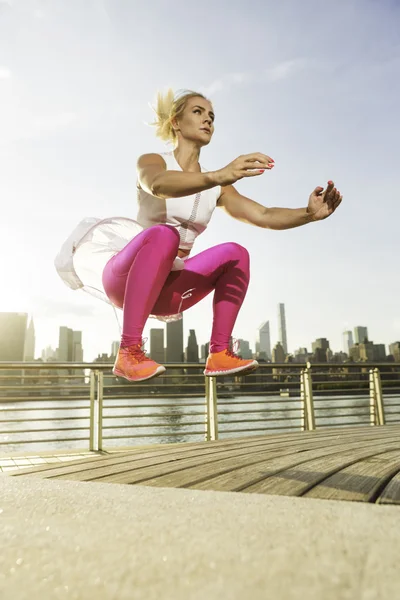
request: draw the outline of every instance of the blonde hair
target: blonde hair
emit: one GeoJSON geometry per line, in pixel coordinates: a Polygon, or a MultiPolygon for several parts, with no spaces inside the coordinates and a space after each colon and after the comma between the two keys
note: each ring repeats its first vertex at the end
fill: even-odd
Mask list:
{"type": "Polygon", "coordinates": [[[156,136],[167,142],[175,143],[177,139],[176,133],[172,125],[172,121],[182,115],[187,103],[190,98],[199,97],[207,99],[203,94],[188,90],[181,91],[176,96],[172,89],[168,89],[165,93],[157,92],[156,105],[152,107],[156,115],[156,119],[152,124],[156,129],[156,136]]]}

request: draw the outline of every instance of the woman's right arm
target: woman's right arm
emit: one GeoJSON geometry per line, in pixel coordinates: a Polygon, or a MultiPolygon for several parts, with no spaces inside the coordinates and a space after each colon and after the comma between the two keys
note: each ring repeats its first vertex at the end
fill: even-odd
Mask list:
{"type": "Polygon", "coordinates": [[[178,198],[195,194],[219,185],[215,172],[201,173],[197,173],[167,170],[165,161],[159,154],[145,154],[140,157],[137,164],[138,177],[140,185],[145,191],[157,197],[165,199],[170,198],[178,198]]]}
{"type": "Polygon", "coordinates": [[[139,157],[137,165],[138,177],[140,185],[146,192],[163,199],[185,197],[218,186],[230,185],[243,178],[256,176],[273,167],[273,161],[267,156],[260,153],[254,153],[239,157],[220,170],[202,173],[187,172],[167,170],[165,160],[158,154],[146,154],[139,157]]]}

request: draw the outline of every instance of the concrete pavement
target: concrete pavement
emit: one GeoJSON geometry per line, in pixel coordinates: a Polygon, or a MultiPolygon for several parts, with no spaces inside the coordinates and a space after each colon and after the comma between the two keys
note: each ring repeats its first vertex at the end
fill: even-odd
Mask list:
{"type": "Polygon", "coordinates": [[[376,600],[400,597],[400,509],[396,507],[239,493],[207,492],[109,484],[43,480],[32,476],[10,477],[0,474],[0,600],[161,600],[262,600],[272,598],[279,600],[376,600]]]}

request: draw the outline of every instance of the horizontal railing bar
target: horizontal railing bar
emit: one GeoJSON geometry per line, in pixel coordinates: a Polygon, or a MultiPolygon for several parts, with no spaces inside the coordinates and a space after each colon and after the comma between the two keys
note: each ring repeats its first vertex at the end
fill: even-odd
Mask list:
{"type": "Polygon", "coordinates": [[[88,430],[88,426],[74,426],[76,427],[54,428],[47,428],[27,429],[5,430],[0,430],[0,435],[10,435],[23,433],[25,434],[30,433],[34,433],[41,432],[39,433],[48,432],[71,431],[88,430]]]}
{"type": "Polygon", "coordinates": [[[7,412],[22,412],[47,411],[52,410],[50,411],[55,411],[59,410],[66,411],[74,410],[72,411],[81,410],[89,410],[90,406],[89,405],[85,406],[73,406],[55,407],[51,407],[51,409],[47,407],[20,407],[22,408],[6,407],[7,408],[0,407],[0,413],[7,412]]]}
{"type": "MultiPolygon", "coordinates": [[[[106,370],[112,370],[113,363],[105,363],[51,362],[37,363],[18,361],[0,361],[0,369],[9,370],[25,370],[29,369],[32,370],[39,369],[37,370],[68,369],[77,369],[106,370]]],[[[306,363],[265,363],[259,362],[259,368],[266,369],[278,368],[288,370],[295,372],[306,367],[306,363]]],[[[162,363],[168,369],[204,369],[206,363],[162,363]]],[[[316,364],[312,366],[321,366],[326,368],[326,362],[319,365],[316,364]]],[[[387,367],[387,362],[382,365],[387,367]]]]}
{"type": "Polygon", "coordinates": [[[68,384],[62,385],[63,384],[57,385],[45,386],[33,385],[29,385],[23,384],[20,388],[17,386],[0,386],[0,390],[16,390],[20,389],[27,390],[40,390],[44,391],[61,390],[66,388],[73,390],[90,390],[89,382],[87,385],[77,385],[66,383],[68,384]]]}
{"type": "Polygon", "coordinates": [[[287,426],[282,426],[284,427],[278,426],[274,427],[256,428],[252,428],[250,429],[246,428],[242,429],[226,430],[221,429],[219,433],[239,433],[243,432],[262,431],[269,431],[273,432],[276,430],[289,430],[298,429],[301,427],[294,427],[289,425],[287,426]]]}
{"type": "Polygon", "coordinates": [[[364,426],[369,423],[364,422],[360,421],[362,422],[356,422],[336,423],[319,423],[317,424],[318,428],[343,427],[355,426],[361,425],[359,426],[364,425],[364,426]]]}
{"type": "Polygon", "coordinates": [[[336,411],[343,409],[348,410],[365,410],[369,411],[370,407],[370,406],[366,404],[363,406],[356,407],[350,405],[346,406],[334,407],[316,407],[315,410],[319,415],[321,411],[334,411],[336,414],[336,411]]]}
{"type": "MultiPolygon", "coordinates": [[[[71,421],[89,419],[90,415],[88,414],[87,416],[65,417],[45,417],[29,418],[29,423],[35,422],[50,421],[71,421]]],[[[13,419],[1,420],[0,418],[0,423],[26,423],[28,419],[13,419]]]]}
{"type": "MultiPolygon", "coordinates": [[[[111,440],[124,439],[136,438],[171,437],[183,437],[193,435],[200,435],[200,434],[204,435],[204,431],[200,431],[198,432],[177,432],[163,433],[161,432],[153,434],[148,433],[127,435],[115,436],[103,436],[103,440],[107,439],[111,440]]],[[[204,422],[203,425],[204,428],[204,422]]]]}
{"type": "Polygon", "coordinates": [[[298,421],[302,418],[300,417],[294,417],[291,419],[287,417],[272,417],[268,418],[252,419],[224,420],[220,420],[220,418],[218,422],[220,424],[229,424],[231,425],[237,423],[249,423],[266,422],[285,421],[289,420],[298,421]]]}
{"type": "Polygon", "coordinates": [[[114,409],[120,408],[118,409],[135,408],[162,408],[189,407],[194,406],[192,407],[204,406],[204,402],[201,403],[191,403],[159,404],[146,404],[134,405],[136,404],[130,405],[125,404],[119,405],[106,405],[104,402],[103,408],[104,410],[109,409],[114,409]]]}
{"type": "Polygon", "coordinates": [[[40,402],[69,401],[69,402],[73,401],[77,401],[88,400],[90,396],[60,396],[52,397],[40,396],[36,397],[34,396],[32,397],[19,397],[13,398],[13,397],[5,399],[0,398],[0,404],[4,402],[35,402],[33,401],[40,402]]]}
{"type": "Polygon", "coordinates": [[[20,440],[16,440],[4,442],[5,441],[0,441],[0,445],[6,446],[7,445],[22,445],[34,443],[49,444],[65,442],[78,441],[89,441],[89,437],[74,438],[67,438],[45,439],[38,439],[30,440],[32,439],[20,440]]]}
{"type": "Polygon", "coordinates": [[[150,423],[146,424],[122,425],[103,425],[103,430],[130,429],[151,427],[151,428],[155,429],[159,427],[172,428],[180,427],[199,426],[205,426],[205,421],[203,420],[199,422],[175,423],[156,423],[158,424],[150,423]]]}
{"type": "MultiPolygon", "coordinates": [[[[129,418],[133,419],[144,418],[159,418],[164,417],[165,419],[166,414],[164,413],[136,414],[122,415],[108,415],[103,413],[103,419],[127,419],[129,418]]],[[[189,413],[184,413],[174,414],[173,417],[182,416],[186,417],[191,416],[197,416],[201,415],[204,416],[204,410],[199,412],[189,413]]]]}

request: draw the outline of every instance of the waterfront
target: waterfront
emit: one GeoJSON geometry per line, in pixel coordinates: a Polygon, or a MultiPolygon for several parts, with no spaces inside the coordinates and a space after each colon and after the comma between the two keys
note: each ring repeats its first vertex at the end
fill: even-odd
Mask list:
{"type": "MultiPolygon", "coordinates": [[[[205,421],[205,397],[162,398],[149,396],[139,398],[104,398],[103,419],[103,449],[115,449],[130,446],[177,442],[189,442],[204,441],[205,421]]],[[[90,409],[89,400],[76,400],[72,398],[66,400],[37,400],[10,402],[2,401],[0,405],[0,455],[31,454],[65,450],[74,451],[88,450],[90,409]]],[[[301,399],[295,396],[288,398],[277,395],[259,396],[244,396],[218,399],[218,423],[220,439],[240,436],[289,431],[298,431],[302,429],[303,409],[301,399]]],[[[317,429],[336,426],[341,427],[370,424],[370,398],[365,394],[361,396],[314,396],[314,408],[317,429]]],[[[385,394],[385,414],[387,423],[400,423],[400,396],[385,394]]]]}

